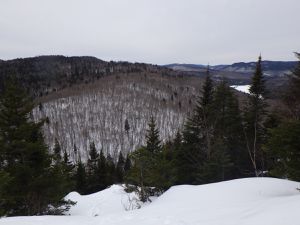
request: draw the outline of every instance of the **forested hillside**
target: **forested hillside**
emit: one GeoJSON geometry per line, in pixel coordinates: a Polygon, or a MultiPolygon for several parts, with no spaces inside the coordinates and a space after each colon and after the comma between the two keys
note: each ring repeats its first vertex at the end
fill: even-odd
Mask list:
{"type": "Polygon", "coordinates": [[[127,74],[118,74],[111,76],[104,77],[93,83],[74,86],[38,99],[43,102],[35,109],[33,114],[35,119],[49,118],[49,123],[44,125],[44,132],[48,145],[52,147],[56,138],[63,149],[75,160],[80,156],[74,156],[74,148],[78,149],[83,159],[87,159],[90,143],[94,142],[98,150],[102,150],[107,154],[111,154],[115,160],[121,150],[125,155],[143,144],[144,138],[146,132],[147,124],[151,116],[156,118],[161,137],[164,141],[171,140],[177,131],[181,130],[183,124],[186,117],[192,110],[193,104],[201,86],[201,79],[194,77],[185,77],[187,78],[165,76],[158,73],[131,73],[127,74]]]}
{"type": "Polygon", "coordinates": [[[150,64],[140,63],[118,62],[112,61],[108,62],[92,57],[85,56],[81,57],[51,56],[38,56],[38,57],[14,59],[15,60],[0,61],[0,87],[3,87],[4,80],[8,77],[13,77],[21,82],[22,86],[29,90],[34,97],[39,97],[47,95],[52,92],[58,91],[77,84],[88,83],[94,82],[102,77],[118,73],[119,74],[125,74],[135,72],[159,72],[163,74],[170,75],[179,74],[167,68],[165,68],[150,64]]]}

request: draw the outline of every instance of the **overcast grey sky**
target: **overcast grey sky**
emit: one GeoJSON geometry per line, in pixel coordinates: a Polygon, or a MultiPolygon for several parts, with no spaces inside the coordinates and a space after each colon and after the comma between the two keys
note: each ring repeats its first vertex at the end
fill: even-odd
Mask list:
{"type": "Polygon", "coordinates": [[[181,63],[213,64],[230,63],[240,61],[255,61],[260,52],[264,59],[279,60],[295,60],[293,51],[300,51],[300,0],[0,0],[0,59],[7,59],[43,55],[57,54],[70,56],[77,55],[90,55],[106,60],[120,60],[164,64],[176,62],[181,63]]]}

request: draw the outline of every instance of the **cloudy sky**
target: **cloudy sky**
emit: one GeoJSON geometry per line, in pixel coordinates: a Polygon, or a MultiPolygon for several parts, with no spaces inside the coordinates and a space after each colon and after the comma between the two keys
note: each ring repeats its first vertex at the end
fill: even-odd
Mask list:
{"type": "Polygon", "coordinates": [[[264,59],[277,60],[295,60],[293,52],[300,51],[300,0],[25,0],[0,0],[0,59],[7,59],[43,55],[90,55],[106,60],[116,60],[162,64],[177,62],[182,63],[213,64],[230,63],[240,61],[255,61],[261,52],[264,59]]]}

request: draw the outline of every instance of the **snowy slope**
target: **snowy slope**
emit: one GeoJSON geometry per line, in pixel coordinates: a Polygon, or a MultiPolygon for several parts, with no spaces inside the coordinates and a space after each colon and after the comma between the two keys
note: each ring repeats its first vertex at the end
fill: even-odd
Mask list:
{"type": "Polygon", "coordinates": [[[138,74],[132,74],[130,75],[122,75],[121,78],[109,77],[105,77],[92,84],[77,86],[70,90],[65,90],[55,93],[57,96],[50,101],[43,103],[42,107],[36,107],[33,111],[33,115],[36,120],[45,118],[49,118],[50,123],[44,125],[44,132],[46,143],[52,150],[56,139],[60,142],[61,148],[69,154],[72,161],[77,161],[78,156],[74,152],[74,145],[76,145],[81,159],[85,161],[88,157],[88,153],[91,141],[95,143],[97,151],[103,150],[104,154],[109,154],[116,160],[120,151],[125,155],[137,148],[143,145],[149,120],[152,115],[155,119],[160,133],[160,138],[164,141],[171,140],[182,127],[185,119],[192,110],[195,97],[198,93],[197,88],[201,86],[201,79],[189,77],[185,79],[164,76],[157,74],[148,75],[146,79],[144,75],[138,74]],[[127,119],[130,129],[125,132],[125,122],[127,119]]]}
{"type": "Polygon", "coordinates": [[[271,178],[248,178],[212,184],[196,186],[186,185],[172,187],[171,189],[150,204],[139,209],[130,211],[126,211],[121,207],[120,198],[124,193],[118,186],[113,186],[109,189],[89,196],[81,196],[71,193],[68,197],[78,201],[78,205],[71,210],[71,216],[20,217],[0,219],[0,225],[35,225],[39,224],[48,225],[68,224],[77,225],[142,225],[161,225],[165,224],[176,225],[254,225],[281,225],[285,224],[294,225],[300,224],[300,193],[297,189],[300,185],[300,183],[290,181],[271,178]],[[93,216],[96,211],[99,216],[93,216]]]}
{"type": "Polygon", "coordinates": [[[249,94],[250,92],[249,91],[250,85],[236,85],[232,86],[229,86],[237,90],[238,91],[249,94]]]}

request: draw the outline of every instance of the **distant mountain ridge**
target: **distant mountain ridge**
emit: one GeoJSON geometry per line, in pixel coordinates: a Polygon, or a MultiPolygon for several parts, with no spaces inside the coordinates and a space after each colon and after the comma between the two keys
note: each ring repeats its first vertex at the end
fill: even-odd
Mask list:
{"type": "Polygon", "coordinates": [[[95,57],[87,56],[68,57],[59,55],[52,55],[48,56],[41,56],[26,58],[21,58],[10,60],[0,61],[0,90],[5,79],[10,76],[14,76],[25,88],[31,90],[35,97],[42,96],[51,92],[63,89],[77,84],[86,83],[91,83],[101,78],[102,77],[114,74],[125,74],[135,72],[155,72],[159,71],[164,74],[173,73],[177,73],[170,69],[151,64],[139,63],[104,61],[95,57]]]}
{"type": "MultiPolygon", "coordinates": [[[[274,76],[282,76],[286,73],[287,73],[291,72],[296,65],[298,61],[274,61],[264,60],[266,61],[262,61],[262,67],[264,71],[265,75],[274,76]]],[[[244,73],[248,74],[253,73],[254,69],[255,71],[256,62],[238,62],[233,64],[225,65],[219,65],[209,66],[212,71],[218,72],[229,72],[244,73]]],[[[203,72],[208,67],[200,64],[179,64],[175,63],[173,64],[164,65],[167,67],[176,70],[184,71],[203,72]]]]}

